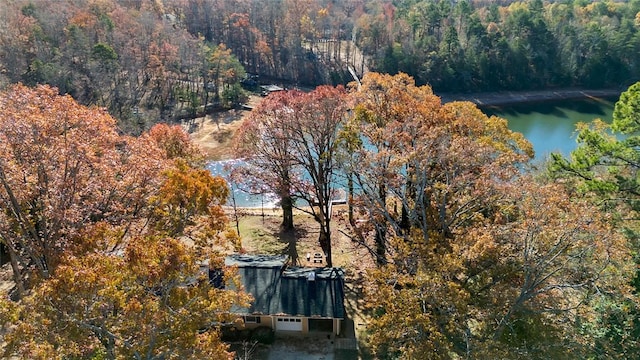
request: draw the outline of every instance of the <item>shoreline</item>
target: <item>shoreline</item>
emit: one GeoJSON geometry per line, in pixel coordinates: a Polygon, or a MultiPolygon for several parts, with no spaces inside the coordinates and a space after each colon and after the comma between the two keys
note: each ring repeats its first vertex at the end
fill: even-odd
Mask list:
{"type": "Polygon", "coordinates": [[[469,101],[474,103],[479,107],[488,107],[542,102],[566,100],[596,98],[605,98],[618,97],[625,89],[600,89],[596,90],[590,89],[577,89],[572,89],[545,90],[527,91],[507,91],[482,93],[460,94],[445,93],[436,95],[440,97],[443,103],[458,101],[469,101]]]}

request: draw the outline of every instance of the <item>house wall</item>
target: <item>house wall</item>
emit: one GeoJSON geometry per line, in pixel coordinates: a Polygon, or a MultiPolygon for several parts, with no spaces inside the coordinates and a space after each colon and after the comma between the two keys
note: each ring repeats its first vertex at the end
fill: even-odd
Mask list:
{"type": "MultiPolygon", "coordinates": [[[[247,329],[254,329],[258,327],[265,326],[270,328],[274,328],[272,321],[272,317],[267,315],[254,315],[256,316],[251,315],[250,317],[254,317],[260,319],[260,322],[252,322],[244,321],[244,328],[247,329]]],[[[247,318],[247,315],[241,317],[243,320],[247,318]]]]}
{"type": "MultiPolygon", "coordinates": [[[[241,317],[244,322],[244,329],[254,329],[259,327],[264,326],[271,328],[275,330],[276,326],[277,318],[290,318],[301,319],[302,329],[301,333],[305,334],[309,332],[309,318],[305,317],[287,316],[281,316],[259,315],[243,315],[241,317]],[[248,316],[251,318],[254,317],[260,319],[260,322],[249,322],[245,321],[248,316]]],[[[341,319],[333,318],[335,319],[331,319],[333,323],[333,333],[336,335],[340,335],[341,325],[341,319]]]]}

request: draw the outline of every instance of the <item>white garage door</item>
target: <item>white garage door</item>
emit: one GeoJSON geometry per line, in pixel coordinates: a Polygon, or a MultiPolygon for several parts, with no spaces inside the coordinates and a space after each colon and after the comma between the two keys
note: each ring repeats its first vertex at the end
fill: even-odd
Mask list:
{"type": "Polygon", "coordinates": [[[300,318],[277,318],[276,321],[276,330],[293,331],[302,331],[302,322],[300,318]]]}

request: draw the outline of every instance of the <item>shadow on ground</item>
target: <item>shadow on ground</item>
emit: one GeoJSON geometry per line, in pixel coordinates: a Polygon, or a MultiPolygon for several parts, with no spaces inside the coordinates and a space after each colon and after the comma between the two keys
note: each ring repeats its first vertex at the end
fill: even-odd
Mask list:
{"type": "Polygon", "coordinates": [[[292,230],[282,230],[277,234],[273,234],[283,242],[287,244],[282,253],[284,255],[288,255],[293,266],[301,264],[297,247],[298,243],[298,239],[304,238],[309,234],[308,230],[299,227],[292,230]]]}

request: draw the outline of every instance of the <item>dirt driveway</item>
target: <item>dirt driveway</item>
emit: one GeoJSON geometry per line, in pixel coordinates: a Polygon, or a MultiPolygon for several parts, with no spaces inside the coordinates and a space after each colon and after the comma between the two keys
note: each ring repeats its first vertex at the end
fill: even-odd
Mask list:
{"type": "Polygon", "coordinates": [[[262,354],[256,354],[255,359],[264,360],[334,360],[334,347],[329,340],[312,338],[306,339],[276,339],[276,342],[262,354]]]}
{"type": "MultiPolygon", "coordinates": [[[[341,340],[330,339],[320,336],[306,336],[299,335],[295,336],[277,336],[276,341],[271,345],[264,345],[255,349],[255,351],[245,358],[259,360],[356,360],[361,359],[357,350],[352,350],[336,349],[336,343],[341,340]]],[[[240,355],[239,359],[244,359],[240,355]]]]}

